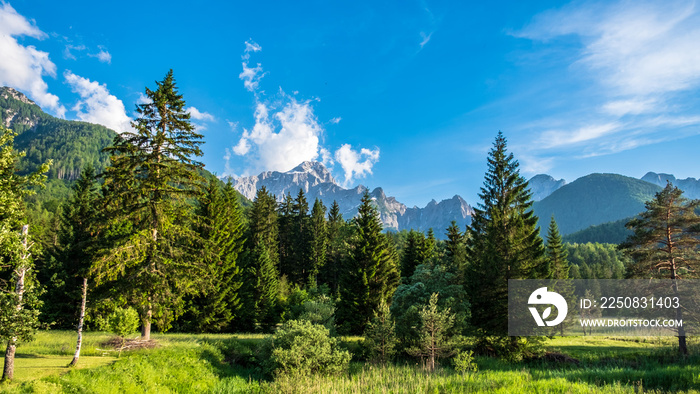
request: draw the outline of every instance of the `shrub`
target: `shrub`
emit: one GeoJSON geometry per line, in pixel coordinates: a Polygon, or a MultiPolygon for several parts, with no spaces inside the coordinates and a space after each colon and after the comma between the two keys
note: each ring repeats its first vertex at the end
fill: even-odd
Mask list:
{"type": "Polygon", "coordinates": [[[138,313],[132,308],[117,308],[108,318],[108,325],[109,331],[122,338],[137,331],[140,323],[138,313]]]}
{"type": "Polygon", "coordinates": [[[455,356],[453,360],[455,371],[462,373],[469,372],[476,372],[478,369],[478,365],[474,362],[474,358],[473,351],[459,351],[455,356]]]}
{"type": "Polygon", "coordinates": [[[351,356],[348,351],[340,350],[338,340],[329,336],[329,330],[323,326],[304,320],[291,320],[284,323],[282,327],[265,342],[263,352],[264,359],[263,364],[265,372],[269,374],[284,375],[337,374],[347,369],[351,356]]]}

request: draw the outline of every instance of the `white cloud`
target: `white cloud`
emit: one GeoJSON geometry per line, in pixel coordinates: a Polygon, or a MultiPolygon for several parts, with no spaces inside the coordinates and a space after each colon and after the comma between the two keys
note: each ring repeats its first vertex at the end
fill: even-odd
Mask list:
{"type": "Polygon", "coordinates": [[[197,109],[197,108],[192,106],[186,109],[185,112],[189,112],[191,116],[191,118],[195,120],[213,122],[215,121],[215,117],[212,115],[206,112],[202,112],[197,109]]]}
{"type": "Polygon", "coordinates": [[[89,54],[88,56],[97,58],[100,62],[111,64],[111,60],[112,58],[111,54],[102,47],[100,47],[100,51],[98,53],[94,54],[89,54]]]}
{"type": "Polygon", "coordinates": [[[615,122],[584,126],[572,131],[568,130],[563,131],[553,130],[547,131],[542,134],[540,143],[546,148],[558,147],[575,144],[583,142],[591,141],[610,134],[620,130],[623,125],[616,122],[615,122]]]}
{"type": "MultiPolygon", "coordinates": [[[[257,91],[259,79],[264,75],[260,63],[254,69],[247,66],[250,53],[261,51],[260,45],[248,41],[244,55],[243,71],[238,77],[243,80],[245,88],[255,93],[255,108],[254,115],[255,123],[251,129],[244,128],[239,140],[224,156],[226,172],[231,173],[229,166],[232,153],[239,156],[245,156],[250,166],[243,173],[244,175],[269,170],[288,171],[304,161],[321,160],[326,166],[333,166],[334,162],[332,152],[321,144],[325,131],[314,113],[312,102],[319,102],[319,99],[301,101],[292,96],[285,94],[281,87],[275,99],[265,101],[257,91]]],[[[341,164],[345,173],[345,185],[357,178],[366,176],[379,158],[379,149],[372,150],[361,149],[359,153],[346,144],[336,151],[335,157],[341,164]]],[[[335,124],[341,121],[341,117],[335,117],[328,122],[335,124]]],[[[233,130],[237,124],[231,124],[233,130]]]]}
{"type": "Polygon", "coordinates": [[[288,171],[303,161],[314,160],[318,157],[320,147],[319,142],[323,130],[313,112],[310,102],[301,102],[285,95],[286,103],[279,109],[270,110],[266,104],[258,102],[255,111],[255,124],[251,130],[244,129],[243,134],[237,145],[233,147],[233,152],[238,155],[246,155],[253,153],[249,158],[253,167],[249,170],[253,172],[267,170],[288,171]]]}
{"type": "Polygon", "coordinates": [[[335,153],[335,158],[342,168],[344,172],[345,180],[344,184],[349,185],[354,179],[363,178],[368,174],[372,174],[372,167],[379,159],[379,147],[372,150],[362,148],[359,153],[353,149],[349,144],[343,144],[335,153]]]}
{"type": "Polygon", "coordinates": [[[242,63],[243,71],[239,74],[239,78],[244,81],[245,88],[252,92],[258,89],[260,79],[264,76],[264,74],[261,65],[258,63],[256,67],[252,68],[248,67],[248,61],[242,63]]]}
{"type": "Polygon", "coordinates": [[[44,74],[56,78],[56,65],[50,61],[48,53],[37,50],[34,46],[26,46],[20,45],[15,37],[25,36],[40,39],[47,38],[46,34],[11,7],[7,2],[0,4],[0,85],[11,86],[27,93],[38,105],[60,117],[64,117],[65,109],[59,102],[59,98],[55,95],[48,92],[48,86],[43,79],[44,74]]]}
{"type": "Polygon", "coordinates": [[[244,55],[242,55],[242,59],[244,60],[248,60],[251,52],[255,53],[261,51],[262,49],[260,45],[251,40],[245,42],[246,47],[244,51],[244,55]]]}
{"type": "Polygon", "coordinates": [[[123,102],[110,94],[105,84],[99,84],[98,82],[87,79],[74,74],[67,70],[64,74],[66,81],[71,87],[74,92],[79,94],[80,99],[72,109],[76,111],[78,119],[83,121],[100,124],[119,132],[123,132],[132,130],[130,123],[131,119],[127,116],[123,102]]]}

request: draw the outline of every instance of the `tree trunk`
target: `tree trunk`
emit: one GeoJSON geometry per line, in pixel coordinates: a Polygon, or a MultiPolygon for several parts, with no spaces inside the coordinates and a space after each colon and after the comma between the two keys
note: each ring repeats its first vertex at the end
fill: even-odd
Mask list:
{"type": "MultiPolygon", "coordinates": [[[[23,298],[25,279],[26,274],[29,269],[28,265],[23,263],[30,258],[28,240],[28,225],[24,225],[22,228],[22,234],[23,238],[22,243],[24,251],[21,257],[21,261],[18,268],[14,271],[17,276],[17,281],[15,287],[15,291],[17,295],[17,303],[16,310],[17,312],[21,311],[23,298]]],[[[1,381],[8,381],[13,379],[14,373],[14,362],[17,337],[12,337],[8,342],[4,362],[3,375],[1,381]]]]}
{"type": "Polygon", "coordinates": [[[75,352],[74,357],[69,366],[76,366],[79,358],[81,349],[82,341],[82,333],[84,321],[86,305],[87,292],[88,282],[88,278],[84,277],[83,279],[81,307],[79,321],[77,329],[78,333],[77,343],[75,352]]]}
{"type": "Polygon", "coordinates": [[[9,381],[13,379],[14,373],[14,362],[16,347],[13,340],[9,340],[8,343],[5,355],[4,362],[4,366],[2,379],[0,381],[9,381]]]}
{"type": "Polygon", "coordinates": [[[148,307],[145,318],[144,317],[141,333],[141,339],[144,340],[150,340],[151,325],[152,311],[152,306],[149,301],[148,307]]]}

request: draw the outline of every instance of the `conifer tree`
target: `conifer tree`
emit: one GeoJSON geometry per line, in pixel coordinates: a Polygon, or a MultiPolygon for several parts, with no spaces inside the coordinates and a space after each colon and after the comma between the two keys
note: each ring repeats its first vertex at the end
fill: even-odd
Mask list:
{"type": "Polygon", "coordinates": [[[426,243],[423,233],[411,229],[409,230],[406,242],[401,258],[401,277],[406,281],[412,276],[417,266],[425,262],[424,258],[425,248],[424,244],[426,243]]]}
{"type": "Polygon", "coordinates": [[[279,271],[280,264],[279,255],[279,231],[278,222],[277,203],[274,195],[270,194],[263,185],[257,192],[249,213],[249,226],[247,240],[247,249],[252,250],[262,243],[271,261],[279,271]]]}
{"type": "Polygon", "coordinates": [[[466,267],[466,259],[465,238],[464,234],[460,232],[457,222],[453,220],[448,228],[446,233],[447,239],[445,242],[446,252],[446,264],[459,273],[462,278],[466,267]]]}
{"type": "Polygon", "coordinates": [[[278,312],[276,313],[278,289],[279,283],[278,278],[279,274],[270,256],[264,243],[258,243],[253,250],[248,253],[247,260],[247,265],[245,269],[243,290],[245,307],[244,319],[253,325],[247,328],[259,329],[266,331],[270,331],[279,320],[278,312]]]}
{"type": "Polygon", "coordinates": [[[382,299],[386,301],[390,299],[399,283],[400,279],[395,249],[389,243],[386,236],[382,232],[382,225],[377,210],[373,205],[369,193],[365,192],[357,216],[352,220],[355,234],[350,241],[350,255],[343,276],[339,309],[339,319],[349,332],[358,334],[362,333],[382,299]]]}
{"type": "Polygon", "coordinates": [[[229,180],[221,189],[220,182],[215,178],[211,178],[205,197],[200,201],[199,214],[202,221],[200,232],[206,242],[204,246],[210,249],[204,256],[210,259],[206,263],[209,267],[209,280],[198,295],[191,300],[188,311],[183,317],[189,330],[209,332],[219,332],[225,330],[237,316],[241,307],[240,290],[242,284],[241,255],[244,241],[242,213],[235,190],[229,180]]]}
{"type": "Polygon", "coordinates": [[[199,196],[202,192],[204,181],[198,173],[204,165],[192,158],[201,155],[202,135],[196,132],[185,109],[185,101],[177,89],[171,69],[162,81],[158,82],[156,90],[145,89],[148,102],[137,105],[138,118],[132,124],[134,131],[116,135],[112,146],[105,149],[111,156],[111,164],[103,171],[105,200],[102,207],[108,211],[110,226],[118,226],[128,220],[132,226],[115,245],[104,252],[92,269],[98,283],[113,282],[130,303],[138,307],[142,323],[142,339],[150,339],[151,323],[156,321],[162,329],[167,329],[171,321],[182,313],[184,308],[183,297],[196,292],[198,282],[205,277],[205,265],[201,264],[202,240],[190,224],[192,211],[186,200],[199,196]]]}
{"type": "Polygon", "coordinates": [[[438,305],[438,294],[433,292],[427,305],[423,306],[418,313],[420,320],[420,324],[417,328],[419,333],[420,339],[419,345],[413,348],[408,349],[409,354],[423,358],[427,361],[425,366],[428,371],[434,371],[436,366],[436,360],[440,357],[448,356],[452,354],[454,346],[453,338],[448,334],[454,322],[454,315],[450,312],[450,308],[439,310],[438,305]]]}
{"type": "Polygon", "coordinates": [[[325,217],[326,213],[326,209],[322,202],[317,198],[314,203],[312,210],[310,221],[310,245],[311,243],[310,258],[309,283],[317,283],[317,277],[325,265],[326,261],[326,254],[328,242],[327,231],[327,225],[325,217]]]}
{"type": "Polygon", "coordinates": [[[25,154],[14,151],[14,138],[16,134],[0,125],[0,334],[0,340],[7,343],[1,381],[13,380],[16,346],[22,342],[31,340],[37,327],[40,302],[38,298],[38,285],[34,279],[34,263],[31,249],[33,244],[29,235],[29,227],[26,223],[23,201],[24,197],[32,194],[31,186],[43,186],[46,179],[45,173],[49,170],[50,161],[44,164],[34,173],[23,176],[17,174],[17,161],[25,154]]]}
{"type": "Polygon", "coordinates": [[[278,254],[279,262],[278,268],[280,275],[290,277],[293,268],[294,230],[294,200],[289,192],[278,206],[278,254]]]}
{"type": "MultiPolygon", "coordinates": [[[[700,200],[689,200],[682,196],[682,191],[668,182],[666,187],[655,195],[653,199],[645,203],[646,210],[626,224],[634,233],[620,246],[633,258],[634,263],[628,266],[628,275],[633,278],[648,278],[669,279],[673,280],[673,291],[677,294],[683,285],[682,278],[698,278],[700,274],[700,255],[697,250],[700,243],[700,217],[696,213],[700,205],[700,200]]],[[[679,353],[688,354],[685,329],[681,325],[678,329],[679,353]]],[[[683,309],[679,306],[676,311],[676,320],[683,320],[683,309]]],[[[688,313],[694,312],[688,309],[688,313]]]]}
{"type": "Polygon", "coordinates": [[[395,324],[389,306],[385,300],[381,300],[379,305],[375,312],[374,317],[368,326],[364,333],[364,347],[369,350],[371,359],[382,364],[385,364],[392,359],[396,351],[396,346],[398,343],[395,330],[395,324]]]}
{"type": "MultiPolygon", "coordinates": [[[[573,283],[569,280],[570,264],[567,259],[568,253],[564,247],[562,241],[554,216],[552,216],[548,230],[546,249],[546,254],[547,268],[550,272],[551,278],[555,280],[552,291],[555,291],[564,297],[569,302],[575,299],[573,283]]],[[[572,323],[572,316],[567,316],[564,322],[560,323],[557,328],[562,336],[564,335],[564,328],[572,323]]]]}
{"type": "Polygon", "coordinates": [[[311,262],[311,258],[312,238],[310,232],[310,227],[309,206],[304,193],[303,189],[300,189],[292,205],[292,235],[290,267],[288,274],[291,282],[300,286],[304,286],[308,281],[309,277],[312,273],[311,262]]]}
{"type": "MultiPolygon", "coordinates": [[[[97,239],[97,223],[100,219],[96,206],[98,195],[94,169],[90,165],[83,170],[73,189],[73,195],[64,206],[61,217],[61,224],[59,232],[59,249],[61,264],[65,278],[65,292],[62,296],[71,295],[72,310],[78,312],[78,322],[77,326],[78,336],[74,358],[69,365],[76,366],[79,359],[82,343],[82,331],[84,323],[88,288],[88,272],[94,258],[97,239]],[[75,308],[77,303],[80,308],[75,308]]],[[[75,316],[77,313],[72,313],[68,316],[75,316]]]]}
{"type": "MultiPolygon", "coordinates": [[[[504,337],[508,335],[508,279],[549,278],[544,259],[544,246],[537,227],[538,218],[533,214],[531,194],[527,183],[518,170],[519,164],[508,151],[505,137],[500,131],[488,156],[488,166],[483,187],[479,195],[481,201],[475,209],[471,224],[468,228],[469,236],[467,247],[467,255],[469,263],[466,275],[466,287],[472,309],[472,325],[480,338],[486,339],[490,336],[504,337]]],[[[510,337],[510,351],[516,351],[520,340],[516,337],[510,337]]]]}
{"type": "Polygon", "coordinates": [[[329,286],[332,293],[338,293],[341,274],[343,267],[343,259],[345,250],[346,240],[349,235],[346,229],[348,227],[343,219],[338,203],[334,201],[328,214],[327,231],[327,242],[326,261],[321,270],[321,281],[329,286]]]}

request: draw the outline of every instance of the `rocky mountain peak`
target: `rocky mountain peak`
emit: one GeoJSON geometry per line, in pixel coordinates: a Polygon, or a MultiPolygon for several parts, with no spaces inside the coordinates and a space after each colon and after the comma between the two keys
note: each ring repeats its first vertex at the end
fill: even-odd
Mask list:
{"type": "Polygon", "coordinates": [[[318,179],[318,183],[332,183],[336,184],[335,180],[330,172],[322,163],[313,161],[305,161],[300,164],[291,170],[286,173],[305,173],[310,175],[318,179]]]}
{"type": "Polygon", "coordinates": [[[13,99],[31,105],[35,105],[35,103],[24,95],[24,94],[11,87],[0,87],[0,97],[6,99],[13,99]]]}
{"type": "Polygon", "coordinates": [[[533,201],[539,201],[545,198],[561,187],[567,184],[564,179],[557,180],[551,176],[546,174],[538,174],[531,178],[528,182],[531,191],[533,195],[533,201]]]}

